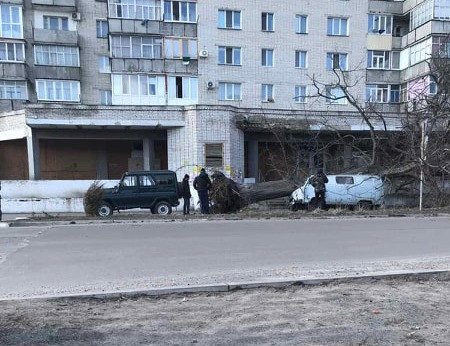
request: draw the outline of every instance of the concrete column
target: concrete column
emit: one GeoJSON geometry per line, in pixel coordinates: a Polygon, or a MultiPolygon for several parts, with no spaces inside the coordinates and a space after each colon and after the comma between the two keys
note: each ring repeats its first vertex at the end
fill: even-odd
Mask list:
{"type": "Polygon", "coordinates": [[[253,176],[256,180],[256,182],[258,182],[259,174],[259,154],[258,141],[254,140],[250,140],[252,141],[248,141],[248,171],[249,177],[253,178],[253,176]]]}
{"type": "Polygon", "coordinates": [[[151,170],[155,169],[155,155],[154,140],[152,140],[148,138],[144,138],[143,141],[143,160],[144,170],[151,170]]]}
{"type": "Polygon", "coordinates": [[[104,143],[99,143],[97,148],[96,159],[96,179],[108,179],[108,168],[107,155],[107,151],[104,143]]]}
{"type": "Polygon", "coordinates": [[[32,132],[27,138],[28,165],[29,175],[29,180],[39,180],[41,177],[40,158],[40,154],[39,139],[32,132]]]}

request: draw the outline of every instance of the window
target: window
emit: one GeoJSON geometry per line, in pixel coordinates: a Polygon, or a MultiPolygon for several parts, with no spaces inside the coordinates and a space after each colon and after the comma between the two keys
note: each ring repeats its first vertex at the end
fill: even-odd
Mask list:
{"type": "Polygon", "coordinates": [[[68,18],[66,17],[46,16],[43,16],[43,19],[44,29],[53,30],[58,30],[67,31],[69,30],[68,23],[68,18]]]}
{"type": "Polygon", "coordinates": [[[96,23],[97,38],[107,38],[108,36],[109,29],[108,28],[108,22],[105,20],[97,20],[96,23]]]}
{"type": "MultiPolygon", "coordinates": [[[[155,184],[154,180],[153,179],[150,175],[140,175],[139,178],[139,185],[142,186],[154,186],[155,184]]],[[[159,184],[161,184],[160,182],[159,184]]]]}
{"type": "Polygon", "coordinates": [[[198,78],[194,77],[168,76],[169,90],[169,99],[183,99],[196,100],[198,97],[198,78]]]}
{"type": "Polygon", "coordinates": [[[112,36],[111,42],[112,44],[112,56],[116,58],[138,58],[155,59],[162,58],[162,39],[160,38],[145,36],[124,36],[112,36]]]}
{"type": "Polygon", "coordinates": [[[274,65],[273,58],[273,53],[274,53],[273,49],[262,49],[262,66],[271,67],[275,66],[274,65]]]}
{"type": "MultiPolygon", "coordinates": [[[[430,20],[433,18],[433,1],[423,1],[423,2],[411,10],[410,15],[410,29],[411,31],[430,20]]],[[[435,0],[434,2],[435,2],[439,0],[435,0]]],[[[437,12],[435,15],[436,16],[437,12]]]]}
{"type": "Polygon", "coordinates": [[[307,20],[307,16],[305,15],[296,15],[296,33],[300,34],[304,34],[308,33],[307,20]]]}
{"type": "Polygon", "coordinates": [[[373,84],[367,84],[366,87],[366,101],[376,103],[396,103],[400,102],[400,85],[373,84]]]}
{"type": "Polygon", "coordinates": [[[158,0],[116,0],[114,1],[110,1],[109,8],[109,13],[110,17],[117,18],[137,19],[144,20],[161,20],[161,2],[158,0]]]}
{"type": "Polygon", "coordinates": [[[223,10],[219,10],[218,15],[218,27],[224,29],[241,29],[241,12],[239,11],[223,10]]]}
{"type": "Polygon", "coordinates": [[[274,15],[273,13],[269,13],[263,12],[262,15],[262,31],[266,31],[273,32],[274,30],[274,15]]]}
{"type": "Polygon", "coordinates": [[[295,67],[298,68],[306,68],[307,66],[307,52],[305,51],[296,51],[295,54],[295,67]]]}
{"type": "Polygon", "coordinates": [[[123,95],[146,96],[156,96],[158,88],[157,87],[158,80],[157,76],[148,75],[128,74],[123,75],[113,74],[113,95],[123,95]]]}
{"type": "Polygon", "coordinates": [[[165,58],[179,58],[188,57],[192,59],[197,59],[197,39],[177,38],[165,38],[165,58]]]}
{"type": "Polygon", "coordinates": [[[101,73],[109,73],[111,72],[110,63],[110,58],[107,56],[100,56],[98,57],[99,71],[101,73]]]}
{"type": "Polygon", "coordinates": [[[0,99],[20,99],[24,100],[28,98],[27,95],[27,86],[26,81],[1,80],[0,81],[0,99]]]}
{"type": "Polygon", "coordinates": [[[423,41],[410,47],[410,64],[413,65],[422,61],[426,60],[430,58],[432,53],[432,40],[430,39],[423,41]]]}
{"type": "Polygon", "coordinates": [[[219,64],[234,65],[241,65],[241,48],[235,47],[219,47],[219,64]]]}
{"type": "Polygon", "coordinates": [[[241,83],[232,83],[220,82],[219,85],[219,100],[241,100],[241,83]]]}
{"type": "Polygon", "coordinates": [[[221,143],[208,143],[206,144],[205,145],[205,165],[206,167],[217,168],[222,168],[223,166],[223,144],[221,143]]]}
{"type": "Polygon", "coordinates": [[[20,43],[14,43],[0,42],[0,61],[15,62],[24,62],[25,59],[24,54],[24,44],[20,43]]]}
{"type": "Polygon", "coordinates": [[[121,183],[121,187],[137,187],[138,185],[138,177],[136,176],[125,176],[122,181],[121,183]]]}
{"type": "Polygon", "coordinates": [[[336,183],[339,184],[354,184],[354,178],[350,176],[337,176],[336,179],[336,183]]]}
{"type": "Polygon", "coordinates": [[[341,87],[333,87],[329,86],[327,87],[326,88],[326,103],[331,104],[346,104],[347,102],[347,98],[346,100],[345,94],[341,87]]]}
{"type": "Polygon", "coordinates": [[[390,52],[388,51],[377,51],[369,50],[368,53],[368,68],[377,69],[389,69],[390,67],[390,52]]]}
{"type": "Polygon", "coordinates": [[[35,45],[34,49],[35,51],[35,64],[38,65],[64,66],[79,67],[79,54],[78,47],[61,46],[51,45],[35,45]]]}
{"type": "Polygon", "coordinates": [[[307,87],[303,85],[299,85],[295,86],[295,96],[294,98],[296,103],[306,103],[307,101],[306,93],[307,87]]]}
{"type": "Polygon", "coordinates": [[[348,70],[348,55],[345,53],[327,53],[327,65],[326,65],[328,70],[340,69],[340,70],[344,71],[348,70]]]}
{"type": "Polygon", "coordinates": [[[36,80],[37,90],[37,99],[40,101],[57,101],[80,102],[80,82],[76,81],[62,80],[50,80],[43,79],[39,80],[36,80]]]}
{"type": "Polygon", "coordinates": [[[441,20],[450,20],[450,3],[446,0],[434,0],[434,18],[441,20]]]}
{"type": "Polygon", "coordinates": [[[372,15],[371,13],[368,17],[368,33],[371,34],[392,34],[392,16],[380,15],[372,15]]]}
{"type": "Polygon", "coordinates": [[[0,5],[0,37],[11,38],[23,38],[22,12],[22,6],[4,5],[0,5]]]}
{"type": "Polygon", "coordinates": [[[433,95],[437,94],[438,90],[438,87],[436,82],[431,78],[430,77],[429,90],[429,94],[433,95]]]}
{"type": "Polygon", "coordinates": [[[274,89],[272,84],[262,84],[261,95],[261,100],[264,102],[273,102],[274,100],[273,93],[273,89],[274,89]]]}
{"type": "Polygon", "coordinates": [[[328,17],[327,20],[327,33],[328,35],[339,36],[348,36],[348,19],[346,18],[332,17],[328,17]]]}
{"type": "Polygon", "coordinates": [[[112,94],[111,90],[100,90],[100,101],[101,105],[112,105],[112,94]]]}
{"type": "Polygon", "coordinates": [[[174,179],[172,175],[164,174],[153,174],[152,176],[158,185],[173,185],[174,183],[174,179]]]}
{"type": "Polygon", "coordinates": [[[166,0],[164,3],[164,20],[168,21],[187,22],[191,22],[195,23],[197,20],[197,6],[196,2],[178,1],[170,1],[166,0]]]}
{"type": "Polygon", "coordinates": [[[394,69],[400,69],[400,51],[393,51],[392,53],[392,57],[391,68],[394,69]]]}

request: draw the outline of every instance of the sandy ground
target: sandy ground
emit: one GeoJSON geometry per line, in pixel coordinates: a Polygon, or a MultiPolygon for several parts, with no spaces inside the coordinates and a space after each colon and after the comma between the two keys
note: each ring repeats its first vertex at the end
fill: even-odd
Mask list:
{"type": "Polygon", "coordinates": [[[101,299],[86,298],[8,301],[0,302],[0,345],[220,345],[450,345],[450,282],[431,278],[424,281],[410,281],[403,279],[364,280],[315,286],[299,286],[280,289],[263,288],[222,293],[206,293],[152,297],[101,299]]]}

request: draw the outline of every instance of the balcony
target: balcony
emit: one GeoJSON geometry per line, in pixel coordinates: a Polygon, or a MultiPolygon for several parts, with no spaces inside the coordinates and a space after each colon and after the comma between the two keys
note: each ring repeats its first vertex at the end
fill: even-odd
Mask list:
{"type": "Polygon", "coordinates": [[[33,71],[35,79],[50,79],[73,80],[81,80],[80,67],[53,66],[49,66],[35,65],[33,71]]]}
{"type": "Polygon", "coordinates": [[[9,4],[19,5],[23,5],[23,0],[3,0],[2,3],[9,4]]]}
{"type": "Polygon", "coordinates": [[[394,1],[379,1],[371,0],[373,1],[369,1],[369,13],[380,13],[399,14],[403,14],[403,4],[402,2],[394,1]]]}
{"type": "Polygon", "coordinates": [[[34,42],[51,43],[57,43],[71,45],[78,45],[78,35],[77,31],[65,31],[59,30],[37,29],[35,27],[33,35],[34,42]]]}
{"type": "Polygon", "coordinates": [[[143,72],[144,73],[176,73],[198,75],[198,64],[197,60],[191,60],[188,65],[183,64],[182,60],[168,59],[135,59],[111,58],[112,72],[117,73],[143,72]]]}
{"type": "Polygon", "coordinates": [[[181,37],[197,37],[197,24],[193,23],[184,23],[166,22],[158,21],[122,19],[115,18],[111,18],[108,20],[109,24],[109,33],[134,34],[138,34],[167,35],[181,37]]]}
{"type": "Polygon", "coordinates": [[[14,78],[25,79],[26,77],[26,71],[25,64],[21,63],[0,63],[0,78],[14,78]]]}
{"type": "Polygon", "coordinates": [[[387,84],[398,84],[400,83],[400,79],[401,71],[399,70],[386,70],[368,69],[367,72],[366,82],[369,83],[379,83],[381,82],[387,84]]]}
{"type": "Polygon", "coordinates": [[[43,9],[47,10],[52,9],[59,11],[69,11],[73,12],[76,11],[76,0],[32,0],[32,4],[34,9],[43,9]],[[48,7],[52,5],[52,8],[48,7]]]}

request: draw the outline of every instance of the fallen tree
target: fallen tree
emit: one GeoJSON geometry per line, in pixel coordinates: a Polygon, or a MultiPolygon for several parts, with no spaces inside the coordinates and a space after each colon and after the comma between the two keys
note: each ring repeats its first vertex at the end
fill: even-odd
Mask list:
{"type": "Polygon", "coordinates": [[[213,181],[211,191],[211,200],[213,203],[213,213],[232,213],[237,211],[250,204],[262,201],[289,196],[298,186],[293,180],[282,180],[258,183],[248,186],[240,185],[231,179],[226,177],[222,172],[216,172],[212,175],[213,181]]]}

